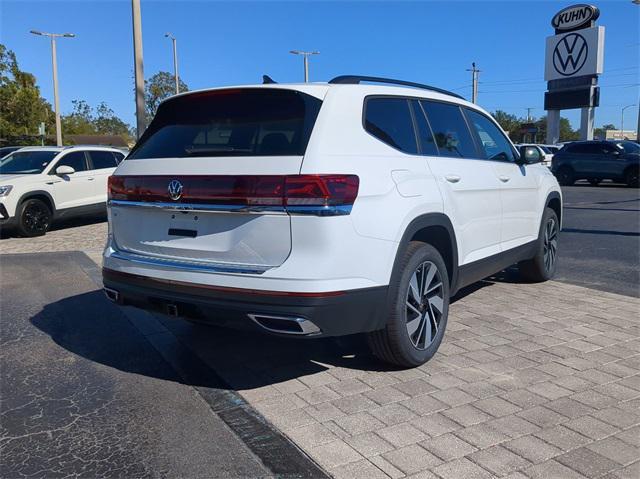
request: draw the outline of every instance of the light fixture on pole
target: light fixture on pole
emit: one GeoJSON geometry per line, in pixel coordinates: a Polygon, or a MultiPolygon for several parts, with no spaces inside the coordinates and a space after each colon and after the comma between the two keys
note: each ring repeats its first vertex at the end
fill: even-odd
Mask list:
{"type": "Polygon", "coordinates": [[[624,111],[628,108],[635,106],[635,104],[631,104],[622,108],[621,113],[621,123],[620,134],[621,138],[619,139],[624,139],[624,111]]]}
{"type": "Polygon", "coordinates": [[[57,61],[56,38],[60,37],[69,38],[75,37],[75,34],[71,33],[48,33],[35,30],[31,30],[30,33],[40,36],[45,36],[50,38],[51,43],[53,76],[54,98],[55,119],[56,129],[56,142],[57,146],[62,146],[62,134],[60,114],[58,88],[57,61]]]}
{"type": "Polygon", "coordinates": [[[306,84],[309,80],[308,57],[311,55],[316,55],[320,53],[319,51],[313,51],[309,52],[297,50],[293,50],[289,53],[296,55],[302,55],[304,60],[304,81],[306,84]]]}
{"type": "Polygon", "coordinates": [[[168,31],[165,35],[166,38],[170,38],[172,40],[173,52],[174,73],[175,85],[175,89],[177,95],[179,92],[179,85],[178,62],[177,55],[176,38],[168,31]]]}

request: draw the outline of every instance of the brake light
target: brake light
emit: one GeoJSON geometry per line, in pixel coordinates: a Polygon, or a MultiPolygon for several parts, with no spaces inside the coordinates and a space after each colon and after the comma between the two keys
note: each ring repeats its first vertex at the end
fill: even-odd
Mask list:
{"type": "Polygon", "coordinates": [[[335,214],[348,214],[356,199],[359,187],[359,178],[355,175],[274,175],[164,176],[110,176],[108,183],[108,200],[116,201],[169,203],[184,204],[190,206],[202,205],[236,207],[281,209],[291,213],[328,215],[335,214]],[[176,179],[181,184],[180,195],[169,193],[169,184],[176,179]]]}
{"type": "Polygon", "coordinates": [[[359,178],[355,175],[297,175],[295,176],[287,176],[285,183],[285,204],[289,206],[299,205],[303,206],[320,206],[353,205],[357,196],[359,185],[359,178]]]}

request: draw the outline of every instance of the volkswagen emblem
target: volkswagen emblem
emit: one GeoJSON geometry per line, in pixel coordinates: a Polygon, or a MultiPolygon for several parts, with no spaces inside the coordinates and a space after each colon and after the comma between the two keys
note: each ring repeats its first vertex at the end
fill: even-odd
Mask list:
{"type": "Polygon", "coordinates": [[[170,198],[175,201],[179,200],[181,198],[183,190],[183,186],[181,182],[175,179],[171,181],[170,182],[168,186],[168,193],[170,198]]]}
{"type": "Polygon", "coordinates": [[[560,74],[564,76],[571,76],[578,72],[584,65],[588,56],[588,46],[584,37],[577,33],[571,33],[561,38],[556,45],[553,52],[553,65],[555,70],[560,74]]]}

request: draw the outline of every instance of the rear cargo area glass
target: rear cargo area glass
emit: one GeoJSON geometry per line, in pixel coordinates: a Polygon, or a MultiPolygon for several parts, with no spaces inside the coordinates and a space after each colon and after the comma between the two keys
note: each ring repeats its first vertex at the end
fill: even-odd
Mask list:
{"type": "Polygon", "coordinates": [[[298,91],[270,88],[241,88],[192,93],[170,99],[162,103],[149,127],[126,159],[131,160],[162,158],[253,156],[303,156],[321,104],[321,100],[298,91]]]}

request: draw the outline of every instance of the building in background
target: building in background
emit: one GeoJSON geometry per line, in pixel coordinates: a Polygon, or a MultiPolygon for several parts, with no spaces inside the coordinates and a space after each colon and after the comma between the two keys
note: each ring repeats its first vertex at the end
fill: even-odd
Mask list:
{"type": "Polygon", "coordinates": [[[605,130],[605,140],[638,140],[638,135],[636,131],[630,130],[626,130],[622,131],[618,129],[611,130],[605,130]]]}

